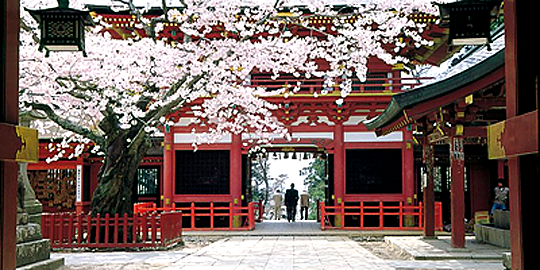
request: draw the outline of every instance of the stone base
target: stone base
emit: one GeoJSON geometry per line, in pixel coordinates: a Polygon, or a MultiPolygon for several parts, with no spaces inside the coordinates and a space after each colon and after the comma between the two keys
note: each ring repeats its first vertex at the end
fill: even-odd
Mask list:
{"type": "Polygon", "coordinates": [[[505,248],[510,248],[511,244],[510,239],[510,230],[493,227],[492,225],[488,224],[475,224],[475,234],[476,240],[480,243],[486,243],[505,248]]]}
{"type": "Polygon", "coordinates": [[[510,270],[511,268],[511,263],[512,259],[511,254],[510,252],[505,252],[507,253],[503,253],[503,265],[505,268],[506,269],[510,270]]]}
{"type": "Polygon", "coordinates": [[[16,270],[55,270],[63,266],[64,264],[64,258],[56,258],[54,259],[49,259],[24,266],[16,268],[16,270]]]}
{"type": "Polygon", "coordinates": [[[42,239],[42,234],[41,227],[39,224],[31,223],[27,223],[29,224],[22,225],[18,225],[16,229],[16,239],[17,244],[32,241],[38,240],[42,239]]]}
{"type": "Polygon", "coordinates": [[[493,214],[493,222],[496,228],[505,229],[510,229],[510,213],[509,211],[495,210],[493,214]]]}
{"type": "Polygon", "coordinates": [[[50,257],[50,243],[49,239],[42,239],[38,240],[22,243],[17,244],[17,251],[16,258],[18,267],[49,259],[50,257]]]}

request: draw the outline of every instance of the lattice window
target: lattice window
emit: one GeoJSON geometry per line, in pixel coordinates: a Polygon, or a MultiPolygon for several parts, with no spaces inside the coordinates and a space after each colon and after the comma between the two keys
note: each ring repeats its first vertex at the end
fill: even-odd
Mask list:
{"type": "Polygon", "coordinates": [[[386,82],[387,74],[385,73],[368,73],[367,76],[367,80],[364,82],[360,82],[358,79],[354,78],[353,81],[353,90],[360,90],[360,88],[363,88],[363,90],[370,91],[381,91],[386,90],[385,86],[384,85],[386,82]],[[358,84],[362,85],[367,84],[370,86],[359,86],[358,84]],[[373,80],[375,79],[383,79],[381,80],[373,80]]]}
{"type": "Polygon", "coordinates": [[[399,193],[402,193],[402,166],[401,149],[351,149],[346,151],[346,194],[399,193]]]}
{"type": "Polygon", "coordinates": [[[230,155],[228,150],[204,150],[196,151],[187,150],[183,151],[176,151],[176,194],[230,194],[230,174],[230,155]]]}

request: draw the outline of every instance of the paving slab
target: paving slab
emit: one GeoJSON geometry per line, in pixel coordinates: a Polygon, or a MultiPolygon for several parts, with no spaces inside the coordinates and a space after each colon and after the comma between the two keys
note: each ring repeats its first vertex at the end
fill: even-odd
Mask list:
{"type": "Polygon", "coordinates": [[[466,236],[466,247],[462,249],[456,249],[451,247],[451,238],[447,236],[440,236],[435,239],[424,239],[421,237],[411,236],[413,237],[398,237],[388,236],[384,238],[386,242],[394,246],[411,255],[416,260],[497,260],[502,262],[502,254],[510,250],[495,246],[476,242],[475,238],[471,236],[466,236]]]}
{"type": "MultiPolygon", "coordinates": [[[[457,253],[448,249],[450,239],[439,239],[434,243],[424,241],[419,237],[386,237],[393,243],[401,244],[404,249],[421,254],[433,254],[440,257],[425,257],[420,261],[412,260],[408,257],[378,255],[361,245],[362,241],[347,235],[309,235],[288,225],[267,223],[280,230],[282,234],[266,235],[225,236],[207,238],[190,236],[194,242],[185,247],[167,251],[117,252],[75,252],[71,253],[59,252],[50,255],[54,258],[65,258],[66,264],[61,270],[114,270],[147,269],[154,270],[163,269],[167,270],[202,269],[216,270],[229,269],[233,270],[256,269],[280,270],[287,269],[296,270],[305,269],[313,270],[322,269],[377,270],[460,269],[503,270],[501,260],[475,260],[472,255],[486,251],[480,246],[474,246],[467,242],[472,251],[467,252],[468,259],[447,257],[443,260],[439,259],[446,254],[457,253]],[[199,242],[205,245],[194,244],[199,242]]],[[[298,222],[294,224],[306,228],[314,224],[298,222]]]]}
{"type": "Polygon", "coordinates": [[[264,220],[263,222],[257,223],[254,230],[250,231],[184,231],[182,235],[189,236],[222,236],[226,237],[241,236],[283,236],[287,235],[292,236],[348,236],[352,237],[359,236],[418,236],[422,235],[422,231],[398,230],[333,230],[331,229],[322,231],[319,224],[314,220],[298,220],[295,222],[288,222],[285,220],[264,220]]]}

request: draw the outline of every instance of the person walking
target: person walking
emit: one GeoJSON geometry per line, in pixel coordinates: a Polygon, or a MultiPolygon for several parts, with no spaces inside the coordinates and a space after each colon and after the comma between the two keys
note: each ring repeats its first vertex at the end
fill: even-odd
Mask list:
{"type": "Polygon", "coordinates": [[[509,192],[509,188],[505,187],[504,184],[504,179],[500,178],[501,179],[498,179],[497,187],[495,187],[494,192],[495,192],[494,203],[491,209],[490,215],[493,215],[494,211],[498,209],[505,210],[507,209],[506,204],[506,200],[507,202],[509,192]]]}
{"type": "Polygon", "coordinates": [[[273,197],[274,203],[274,211],[275,217],[274,215],[274,220],[280,220],[281,216],[282,198],[282,194],[280,190],[278,189],[273,197]]]}
{"type": "Polygon", "coordinates": [[[292,183],[290,189],[286,190],[285,197],[285,202],[287,210],[287,218],[289,223],[292,219],[292,221],[295,222],[295,218],[296,212],[297,202],[299,198],[298,192],[294,187],[294,183],[292,183]]]}
{"type": "Polygon", "coordinates": [[[302,194],[300,196],[300,205],[301,209],[300,213],[301,215],[301,219],[307,220],[308,218],[309,199],[309,195],[306,190],[303,190],[302,194]]]}

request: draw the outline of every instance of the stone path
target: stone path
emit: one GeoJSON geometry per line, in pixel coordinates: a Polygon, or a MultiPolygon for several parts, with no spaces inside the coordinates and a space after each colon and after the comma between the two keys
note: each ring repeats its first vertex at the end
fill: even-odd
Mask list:
{"type": "Polygon", "coordinates": [[[416,260],[449,260],[453,259],[457,260],[461,259],[486,260],[501,260],[503,252],[510,252],[510,250],[486,244],[481,244],[477,243],[474,236],[466,236],[466,247],[463,249],[455,249],[451,247],[451,238],[448,236],[439,236],[438,239],[424,239],[421,237],[386,237],[384,241],[408,253],[416,260]]]}
{"type": "Polygon", "coordinates": [[[207,246],[200,248],[151,252],[135,252],[53,253],[53,257],[65,257],[67,263],[63,270],[96,269],[121,269],[125,270],[136,269],[221,269],[311,269],[360,269],[364,270],[417,269],[488,269],[492,270],[503,269],[500,261],[478,261],[470,260],[430,261],[392,260],[379,258],[357,243],[346,236],[235,236],[221,239],[207,246]]]}
{"type": "Polygon", "coordinates": [[[362,231],[356,230],[331,230],[321,231],[320,224],[313,220],[298,220],[295,222],[288,222],[282,219],[283,220],[266,220],[261,223],[257,223],[255,230],[251,231],[184,231],[182,235],[191,236],[273,236],[281,236],[285,235],[290,236],[329,236],[333,235],[342,236],[366,236],[375,235],[379,236],[386,235],[421,235],[423,231],[397,231],[383,230],[385,231],[369,230],[362,231]]]}

